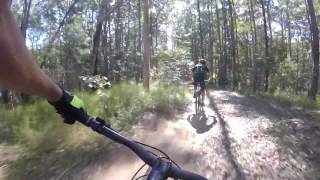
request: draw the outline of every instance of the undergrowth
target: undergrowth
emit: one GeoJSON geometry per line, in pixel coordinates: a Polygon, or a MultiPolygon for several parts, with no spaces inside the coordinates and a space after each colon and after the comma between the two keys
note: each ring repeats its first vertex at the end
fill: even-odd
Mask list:
{"type": "Polygon", "coordinates": [[[313,110],[316,109],[320,109],[320,105],[319,96],[317,100],[318,101],[313,101],[307,98],[307,96],[303,94],[297,94],[286,92],[277,92],[272,94],[268,93],[261,93],[258,95],[267,98],[272,99],[278,102],[291,106],[298,107],[304,109],[309,109],[313,110]]]}
{"type": "MultiPolygon", "coordinates": [[[[11,144],[18,144],[23,150],[18,159],[10,164],[8,179],[45,179],[49,177],[57,176],[75,163],[90,158],[101,151],[101,147],[110,142],[90,130],[90,129],[78,124],[72,126],[63,124],[62,118],[57,115],[52,107],[44,100],[38,100],[32,104],[25,105],[12,108],[0,107],[1,126],[0,137],[3,142],[11,144]]],[[[77,92],[75,93],[85,101],[87,112],[92,115],[102,117],[116,129],[129,128],[138,121],[145,111],[150,111],[160,113],[169,113],[184,108],[188,102],[186,95],[187,90],[183,87],[171,85],[153,85],[149,93],[145,92],[142,86],[132,83],[124,83],[116,85],[109,90],[101,91],[93,93],[85,92],[77,92]]]]}

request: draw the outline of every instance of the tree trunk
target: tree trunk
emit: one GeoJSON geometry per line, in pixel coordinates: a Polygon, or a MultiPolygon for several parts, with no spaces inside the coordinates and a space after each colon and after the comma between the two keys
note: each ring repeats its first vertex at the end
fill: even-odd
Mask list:
{"type": "Polygon", "coordinates": [[[108,2],[108,0],[103,0],[101,3],[99,10],[98,16],[97,19],[96,30],[93,39],[93,46],[91,54],[91,60],[95,61],[94,62],[94,64],[93,75],[97,75],[98,73],[99,55],[100,41],[100,40],[102,28],[103,23],[105,16],[106,6],[108,2]]]}
{"type": "Polygon", "coordinates": [[[255,94],[256,92],[258,87],[257,86],[258,77],[257,76],[257,62],[256,58],[257,46],[256,47],[257,39],[257,33],[255,19],[255,12],[253,7],[253,3],[252,0],[249,0],[249,6],[251,26],[251,39],[252,43],[251,50],[252,74],[252,89],[255,94]]]}
{"type": "Polygon", "coordinates": [[[22,35],[24,39],[25,42],[26,38],[26,35],[29,23],[30,10],[31,8],[32,0],[24,0],[23,13],[22,17],[23,17],[21,21],[21,27],[20,27],[22,35]]]}
{"type": "Polygon", "coordinates": [[[131,30],[130,26],[130,22],[131,6],[131,0],[128,0],[128,15],[127,26],[127,30],[126,45],[126,53],[127,55],[130,45],[130,28],[131,30]]]}
{"type": "MultiPolygon", "coordinates": [[[[208,5],[208,12],[210,12],[209,19],[209,47],[208,54],[210,65],[210,71],[213,72],[213,43],[214,43],[213,36],[214,38],[213,31],[213,6],[212,8],[213,4],[213,0],[210,0],[210,5],[208,5]]],[[[209,83],[213,83],[213,81],[211,77],[209,78],[211,78],[211,82],[209,83]]]]}
{"type": "MultiPolygon", "coordinates": [[[[217,0],[215,0],[215,4],[216,18],[217,29],[218,41],[218,45],[217,52],[215,53],[219,54],[219,56],[218,63],[216,63],[219,67],[220,62],[221,64],[222,58],[222,49],[221,38],[220,23],[219,11],[218,7],[217,0]]],[[[221,68],[216,68],[218,71],[219,73],[219,69],[221,68]]]]}
{"type": "MultiPolygon", "coordinates": [[[[23,37],[24,42],[26,42],[27,28],[28,30],[29,22],[30,10],[31,8],[32,0],[24,0],[23,13],[21,23],[20,29],[23,37]]],[[[30,101],[30,96],[24,93],[21,93],[21,98],[23,103],[26,103],[30,101]]],[[[8,91],[4,94],[8,95],[9,94],[8,90],[5,90],[8,91]]],[[[5,98],[8,100],[9,100],[9,98],[5,98]]]]}
{"type": "Polygon", "coordinates": [[[98,73],[99,54],[100,39],[102,27],[102,22],[97,22],[96,29],[96,31],[94,35],[93,42],[93,47],[91,55],[91,60],[95,61],[94,62],[94,66],[93,75],[97,75],[98,73]]]}
{"type": "Polygon", "coordinates": [[[226,8],[226,4],[225,0],[222,0],[222,5],[223,29],[223,38],[221,44],[222,42],[222,53],[221,60],[219,63],[219,70],[218,74],[219,78],[218,82],[219,86],[224,88],[227,84],[227,41],[228,37],[227,28],[227,19],[226,8]]]}
{"type": "Polygon", "coordinates": [[[125,63],[126,71],[126,75],[125,75],[127,79],[129,78],[131,69],[129,63],[130,60],[131,62],[131,58],[129,58],[128,53],[129,55],[130,45],[130,40],[131,42],[130,33],[130,23],[131,7],[131,0],[128,0],[128,4],[127,25],[127,34],[125,40],[126,38],[125,54],[125,63]]]}
{"type": "Polygon", "coordinates": [[[267,8],[268,22],[269,29],[270,41],[270,47],[272,50],[273,46],[273,36],[271,23],[272,17],[271,18],[270,8],[272,1],[273,0],[268,0],[267,8]]]}
{"type": "Polygon", "coordinates": [[[316,20],[316,18],[314,10],[313,1],[311,0],[306,0],[307,2],[306,4],[307,6],[309,17],[310,24],[311,40],[312,53],[313,67],[312,75],[311,80],[311,86],[308,93],[308,97],[312,100],[316,100],[316,97],[318,89],[319,71],[319,32],[316,20]]]}
{"type": "Polygon", "coordinates": [[[289,0],[286,0],[286,7],[287,5],[286,13],[287,19],[288,35],[288,47],[289,55],[290,59],[292,57],[292,53],[291,40],[291,23],[289,9],[289,0]]]}
{"type": "Polygon", "coordinates": [[[136,58],[136,65],[135,63],[136,70],[135,74],[136,82],[137,84],[141,79],[142,70],[141,67],[141,58],[142,44],[141,35],[142,31],[141,24],[141,0],[138,0],[138,14],[137,12],[138,18],[138,32],[137,47],[136,47],[138,54],[137,53],[135,60],[136,58]]]}
{"type": "Polygon", "coordinates": [[[104,21],[103,28],[103,38],[102,43],[103,53],[104,63],[103,61],[104,65],[104,70],[103,74],[108,77],[109,77],[109,73],[108,75],[109,69],[109,65],[108,52],[109,54],[108,47],[108,21],[104,21]]]}
{"type": "Polygon", "coordinates": [[[228,3],[228,7],[230,19],[230,26],[231,50],[231,58],[232,76],[232,82],[233,88],[237,87],[238,81],[237,83],[236,70],[236,44],[235,39],[234,24],[233,7],[232,1],[230,0],[228,0],[227,3],[228,3]]]}
{"type": "Polygon", "coordinates": [[[142,61],[141,59],[142,55],[141,57],[142,51],[142,33],[141,16],[141,0],[138,0],[138,43],[137,50],[139,54],[137,58],[138,58],[137,61],[136,68],[137,66],[136,73],[136,80],[137,82],[141,80],[142,73],[143,71],[141,67],[142,61]]]}
{"type": "Polygon", "coordinates": [[[285,29],[284,31],[285,27],[284,20],[285,18],[283,13],[282,11],[280,19],[281,25],[281,49],[283,53],[280,55],[281,59],[279,60],[283,61],[287,56],[287,49],[285,43],[285,31],[284,33],[285,29]]]}
{"type": "MultiPolygon", "coordinates": [[[[118,56],[120,54],[121,50],[121,46],[122,42],[121,37],[122,33],[121,18],[121,13],[122,13],[119,6],[118,8],[117,6],[117,10],[115,20],[115,55],[118,56]]],[[[122,3],[122,0],[117,0],[116,4],[117,3],[122,3]]]]}
{"type": "MultiPolygon", "coordinates": [[[[108,68],[109,70],[107,74],[108,74],[108,78],[111,79],[113,78],[113,63],[114,65],[112,55],[113,55],[112,42],[113,42],[111,30],[112,27],[111,26],[112,22],[111,17],[111,12],[110,15],[107,16],[108,26],[108,49],[109,55],[108,64],[109,62],[108,68]]],[[[108,7],[109,9],[111,8],[110,3],[108,3],[108,7]]]]}
{"type": "Polygon", "coordinates": [[[197,4],[198,18],[199,27],[200,43],[200,54],[201,52],[200,57],[203,58],[204,58],[204,53],[203,38],[202,26],[201,19],[201,15],[200,4],[200,0],[197,0],[197,4]]]}
{"type": "Polygon", "coordinates": [[[143,33],[144,51],[144,59],[143,78],[143,83],[144,87],[147,91],[149,90],[150,82],[150,69],[151,51],[151,41],[150,22],[150,8],[151,0],[144,0],[144,29],[143,33]]]}
{"type": "Polygon", "coordinates": [[[159,29],[158,18],[157,16],[155,19],[155,43],[154,50],[157,51],[158,45],[158,33],[159,29]]]}
{"type": "Polygon", "coordinates": [[[267,29],[267,25],[265,9],[265,5],[263,0],[260,0],[260,2],[262,6],[263,22],[264,26],[265,44],[265,64],[265,73],[264,71],[265,79],[265,87],[264,91],[267,92],[269,87],[269,73],[270,69],[269,54],[268,38],[267,29]]]}

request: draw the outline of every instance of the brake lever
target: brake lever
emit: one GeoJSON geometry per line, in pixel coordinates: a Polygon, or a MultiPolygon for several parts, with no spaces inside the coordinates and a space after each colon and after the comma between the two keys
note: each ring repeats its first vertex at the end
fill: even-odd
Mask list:
{"type": "Polygon", "coordinates": [[[105,126],[111,129],[112,129],[110,124],[107,124],[104,119],[97,117],[96,116],[96,121],[97,121],[103,126],[105,126]]]}

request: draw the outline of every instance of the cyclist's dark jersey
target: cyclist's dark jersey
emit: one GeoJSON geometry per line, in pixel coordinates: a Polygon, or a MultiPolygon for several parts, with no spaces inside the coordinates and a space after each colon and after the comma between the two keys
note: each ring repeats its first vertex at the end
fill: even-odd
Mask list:
{"type": "Polygon", "coordinates": [[[207,66],[200,63],[199,63],[195,65],[196,66],[192,68],[193,75],[194,85],[197,85],[197,83],[200,83],[200,86],[203,91],[205,88],[205,82],[204,82],[207,77],[207,73],[209,73],[209,70],[207,66]]]}

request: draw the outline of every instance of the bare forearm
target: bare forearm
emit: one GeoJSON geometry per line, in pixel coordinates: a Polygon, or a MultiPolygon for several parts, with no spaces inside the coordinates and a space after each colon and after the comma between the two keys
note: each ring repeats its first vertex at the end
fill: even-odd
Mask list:
{"type": "Polygon", "coordinates": [[[60,97],[62,93],[60,89],[39,67],[33,60],[32,56],[25,45],[22,36],[14,18],[9,8],[1,9],[0,16],[0,84],[7,88],[14,89],[18,91],[34,95],[42,96],[52,101],[56,101],[60,97]]]}

